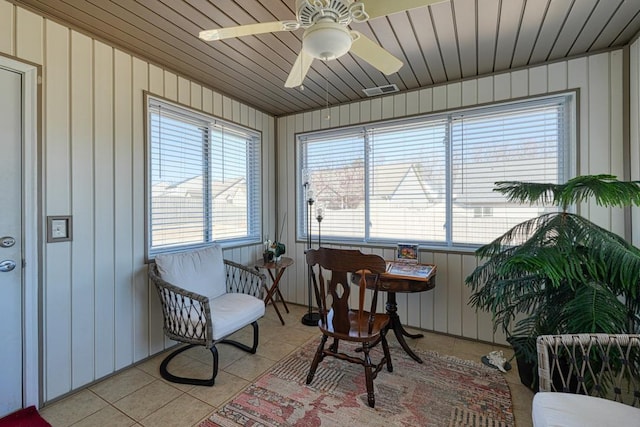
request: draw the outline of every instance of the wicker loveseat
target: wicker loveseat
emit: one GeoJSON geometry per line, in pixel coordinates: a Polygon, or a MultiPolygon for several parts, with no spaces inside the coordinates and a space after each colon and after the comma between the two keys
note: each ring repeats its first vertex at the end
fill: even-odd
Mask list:
{"type": "Polygon", "coordinates": [[[532,408],[533,427],[562,426],[597,427],[614,426],[640,426],[640,335],[577,334],[575,335],[552,335],[540,336],[537,340],[539,387],[540,391],[534,397],[532,408]]]}

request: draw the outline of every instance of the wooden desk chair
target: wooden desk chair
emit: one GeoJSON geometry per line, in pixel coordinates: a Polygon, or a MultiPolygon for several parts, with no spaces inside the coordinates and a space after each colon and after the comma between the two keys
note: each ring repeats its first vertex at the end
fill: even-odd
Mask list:
{"type": "Polygon", "coordinates": [[[368,401],[369,407],[374,407],[375,403],[373,381],[385,363],[389,372],[393,370],[387,341],[385,336],[389,319],[387,314],[376,312],[379,276],[386,268],[386,263],[381,256],[364,254],[356,250],[345,250],[322,248],[316,250],[308,250],[306,260],[312,271],[312,282],[319,298],[320,321],[318,325],[323,335],[311,365],[306,381],[308,385],[312,382],[319,363],[325,356],[331,356],[364,366],[368,401]],[[350,308],[349,301],[351,290],[348,272],[360,272],[360,283],[358,288],[358,308],[350,308]],[[339,340],[359,343],[362,357],[339,352],[339,340]],[[378,364],[373,364],[369,352],[378,342],[382,343],[384,355],[378,364]],[[364,311],[366,283],[367,279],[374,283],[371,303],[369,311],[364,311]],[[333,337],[333,343],[325,350],[325,345],[329,337],[333,337]]]}

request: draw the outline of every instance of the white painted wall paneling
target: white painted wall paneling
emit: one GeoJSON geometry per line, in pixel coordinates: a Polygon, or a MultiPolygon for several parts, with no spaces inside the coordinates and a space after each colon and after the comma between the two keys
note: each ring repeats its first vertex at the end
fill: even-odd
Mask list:
{"type": "MultiPolygon", "coordinates": [[[[630,179],[635,180],[640,180],[640,39],[637,39],[630,47],[629,59],[630,63],[630,87],[629,91],[630,103],[630,179]]],[[[640,207],[634,207],[632,210],[632,242],[636,247],[640,247],[640,207]]]]}
{"type": "MultiPolygon", "coordinates": [[[[37,47],[25,47],[30,43],[22,40],[24,36],[33,43],[40,43],[42,39],[32,36],[29,30],[31,26],[34,34],[42,34],[43,25],[47,42],[45,43],[47,62],[44,68],[44,148],[44,195],[46,215],[63,215],[71,212],[71,179],[69,115],[70,104],[69,93],[70,72],[69,67],[69,29],[49,21],[26,20],[27,24],[18,19],[17,46],[24,46],[23,52],[33,52],[41,49],[37,47]]],[[[44,254],[43,277],[43,297],[44,369],[47,374],[44,380],[44,394],[45,400],[55,397],[72,389],[72,356],[71,343],[72,339],[71,242],[60,242],[46,246],[44,254]]],[[[19,18],[22,9],[17,8],[19,18]]],[[[16,52],[20,55],[21,49],[16,52]]]]}
{"type": "Polygon", "coordinates": [[[93,248],[95,300],[92,304],[94,309],[95,334],[101,338],[94,340],[95,378],[99,378],[115,371],[114,347],[115,343],[115,314],[113,309],[115,293],[115,226],[114,149],[113,116],[114,110],[113,89],[114,85],[113,64],[113,48],[100,42],[94,41],[94,59],[93,74],[95,83],[93,112],[94,124],[94,157],[91,161],[94,173],[94,240],[95,244],[93,248]]]}
{"type": "Polygon", "coordinates": [[[93,76],[93,52],[91,39],[76,32],[71,32],[71,67],[70,71],[71,95],[70,103],[71,109],[71,173],[72,199],[73,231],[78,238],[71,247],[72,272],[71,283],[72,323],[71,342],[72,359],[83,363],[72,363],[72,387],[76,388],[93,380],[95,371],[94,338],[95,321],[94,314],[94,260],[93,256],[94,240],[94,204],[88,201],[94,201],[93,156],[93,98],[92,94],[93,76]],[[80,322],[74,322],[73,319],[84,319],[80,322]]]}
{"type": "Polygon", "coordinates": [[[14,12],[15,8],[13,4],[3,1],[0,4],[0,52],[10,55],[14,55],[14,40],[15,42],[14,33],[14,12]]]}

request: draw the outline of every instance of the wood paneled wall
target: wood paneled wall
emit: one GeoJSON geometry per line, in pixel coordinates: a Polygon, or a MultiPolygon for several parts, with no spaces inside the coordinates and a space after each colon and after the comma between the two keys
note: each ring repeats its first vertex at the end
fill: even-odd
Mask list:
{"type": "MultiPolygon", "coordinates": [[[[630,46],[629,61],[629,77],[629,102],[630,106],[629,123],[630,130],[629,134],[630,144],[629,166],[630,166],[630,180],[640,180],[640,39],[636,39],[630,46]]],[[[631,220],[632,232],[632,242],[636,247],[640,247],[640,207],[634,207],[632,210],[631,220]]]]}
{"type": "MultiPolygon", "coordinates": [[[[439,111],[578,89],[578,150],[574,155],[574,168],[578,174],[608,173],[622,177],[625,159],[623,153],[623,50],[609,52],[552,63],[547,65],[476,78],[406,93],[385,96],[330,108],[330,119],[325,121],[326,109],[278,118],[277,163],[291,166],[278,169],[278,182],[283,188],[278,199],[278,216],[287,214],[290,219],[286,231],[286,240],[289,253],[295,257],[296,265],[285,273],[282,288],[286,299],[303,304],[307,302],[306,272],[304,264],[304,243],[295,241],[295,224],[293,220],[296,208],[295,169],[295,133],[439,111]]],[[[478,313],[468,305],[469,291],[463,280],[478,265],[472,252],[448,252],[440,250],[422,250],[420,256],[422,262],[438,264],[437,288],[427,293],[398,295],[399,311],[403,323],[428,330],[492,342],[504,343],[504,336],[499,330],[494,336],[491,316],[483,312],[478,313]]],[[[580,207],[582,213],[601,225],[624,235],[623,211],[619,209],[604,209],[590,203],[580,207]]],[[[388,259],[394,256],[393,248],[363,247],[362,251],[377,253],[388,259]]]]}
{"type": "MultiPolygon", "coordinates": [[[[274,234],[275,222],[272,217],[275,181],[275,118],[164,69],[5,1],[0,0],[0,53],[42,66],[42,176],[43,218],[50,215],[73,215],[73,242],[43,244],[42,286],[43,392],[45,402],[121,369],[164,349],[170,343],[163,338],[161,313],[155,290],[149,286],[145,261],[145,193],[144,90],[148,92],[260,131],[263,143],[263,195],[264,227],[267,233],[274,234]]],[[[262,249],[261,245],[225,250],[226,258],[247,263],[257,258],[262,249]]]]}

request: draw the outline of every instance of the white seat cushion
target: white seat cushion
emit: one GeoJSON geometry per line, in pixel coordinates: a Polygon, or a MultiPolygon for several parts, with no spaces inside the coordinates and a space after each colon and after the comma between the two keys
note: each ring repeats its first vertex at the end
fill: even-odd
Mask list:
{"type": "Polygon", "coordinates": [[[618,427],[622,426],[629,427],[640,427],[640,409],[628,405],[597,397],[557,392],[539,392],[534,397],[532,407],[532,417],[534,427],[549,427],[553,426],[572,427],[618,427]]]}
{"type": "Polygon", "coordinates": [[[203,249],[173,254],[160,254],[155,257],[155,262],[162,279],[176,286],[212,299],[226,293],[226,275],[222,251],[220,245],[214,245],[203,249]]]}
{"type": "Polygon", "coordinates": [[[212,323],[212,330],[213,340],[219,340],[241,328],[257,320],[263,316],[265,312],[265,306],[264,301],[253,296],[239,293],[227,293],[214,299],[210,299],[210,303],[212,323]]]}

